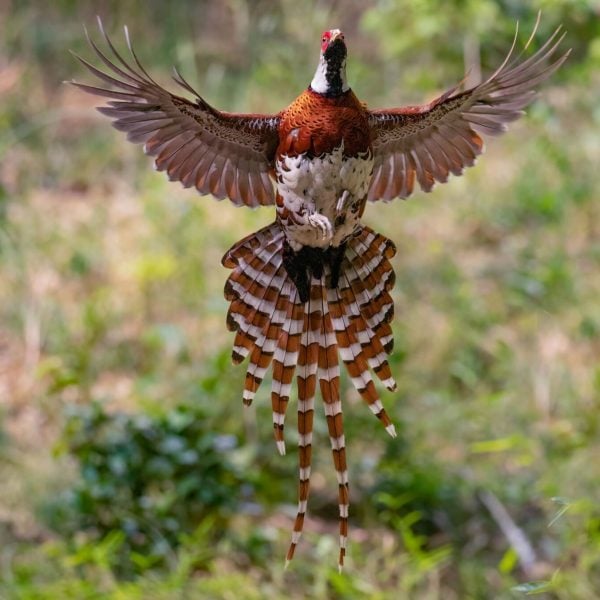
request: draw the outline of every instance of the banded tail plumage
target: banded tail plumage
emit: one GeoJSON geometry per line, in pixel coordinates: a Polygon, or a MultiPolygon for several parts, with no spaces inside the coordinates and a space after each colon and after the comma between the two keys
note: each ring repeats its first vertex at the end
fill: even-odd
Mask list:
{"type": "Polygon", "coordinates": [[[97,20],[105,43],[104,50],[87,37],[103,69],[77,57],[100,82],[100,86],[71,82],[85,92],[109,99],[98,111],[111,118],[114,126],[153,157],[157,170],[165,170],[170,178],[220,200],[227,197],[235,206],[276,206],[276,221],[232,246],[222,263],[232,270],[224,292],[230,303],[227,326],[236,333],[232,357],[236,364],[249,359],[242,398],[249,405],[266,373],[271,368],[274,435],[278,451],[285,454],[284,421],[295,374],[297,381],[299,452],[299,504],[287,560],[291,560],[302,531],[309,493],[314,409],[317,383],[322,397],[339,485],[340,568],[344,562],[348,525],[349,488],[343,428],[339,357],[357,390],[391,435],[396,434],[377,393],[371,372],[391,391],[396,387],[387,360],[393,345],[391,326],[393,304],[390,293],[395,277],[390,261],[395,251],[393,243],[361,223],[367,203],[409,197],[418,185],[425,192],[471,165],[483,150],[483,136],[501,134],[535,97],[535,87],[558,69],[570,53],[558,53],[563,36],[560,26],[536,52],[524,57],[539,24],[539,17],[522,53],[514,57],[517,35],[504,62],[487,80],[465,91],[456,86],[427,104],[370,111],[353,93],[346,79],[347,51],[344,34],[336,28],[322,34],[318,65],[310,85],[289,106],[276,114],[243,114],[220,111],[209,105],[176,70],[174,80],[193,100],[169,92],[150,76],[137,58],[125,27],[129,57],[124,59],[97,20]]]}
{"type": "Polygon", "coordinates": [[[272,376],[271,396],[275,442],[280,453],[285,454],[284,423],[286,410],[292,394],[292,381],[295,373],[297,381],[299,464],[299,488],[298,509],[287,559],[291,560],[302,531],[309,496],[314,406],[318,383],[325,412],[339,489],[340,568],[344,561],[348,531],[349,486],[343,423],[338,354],[344,364],[355,388],[391,436],[397,434],[378,396],[371,370],[390,391],[396,387],[387,359],[393,345],[391,324],[395,308],[390,293],[395,278],[390,259],[395,255],[395,246],[390,240],[366,227],[359,227],[347,240],[336,287],[331,285],[331,266],[324,261],[322,273],[311,273],[309,298],[303,301],[284,264],[285,234],[279,223],[275,222],[235,244],[223,257],[223,265],[232,270],[225,287],[225,297],[231,303],[227,317],[228,328],[236,333],[232,354],[234,364],[249,358],[242,399],[249,406],[269,368],[272,376]]]}

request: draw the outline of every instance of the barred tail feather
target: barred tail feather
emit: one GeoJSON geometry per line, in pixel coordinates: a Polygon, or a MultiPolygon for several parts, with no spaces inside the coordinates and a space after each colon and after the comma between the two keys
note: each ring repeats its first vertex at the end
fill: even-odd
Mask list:
{"type": "Polygon", "coordinates": [[[273,365],[272,389],[271,394],[273,417],[274,434],[277,447],[280,454],[285,455],[284,424],[285,414],[289,400],[293,376],[298,360],[300,345],[300,339],[303,329],[303,305],[295,301],[298,294],[292,283],[288,281],[286,285],[291,286],[292,290],[287,306],[280,309],[284,315],[284,322],[277,343],[273,365]]]}
{"type": "Polygon", "coordinates": [[[280,229],[271,226],[245,238],[228,251],[222,261],[224,266],[234,269],[225,286],[225,298],[232,302],[227,316],[228,329],[236,332],[232,354],[233,363],[239,364],[250,354],[243,394],[243,404],[250,405],[272,359],[282,325],[287,322],[286,316],[289,298],[293,285],[289,280],[282,264],[280,248],[283,241],[283,234],[280,229]]]}
{"type": "Polygon", "coordinates": [[[321,294],[322,311],[322,326],[319,347],[318,378],[323,401],[332,451],[334,465],[338,481],[339,531],[340,540],[338,566],[341,572],[344,562],[347,542],[348,530],[349,489],[342,410],[340,395],[340,373],[338,359],[337,341],[327,303],[325,294],[321,294]]]}
{"type": "Polygon", "coordinates": [[[310,485],[313,422],[320,340],[320,330],[322,318],[320,307],[319,297],[322,293],[321,282],[313,278],[311,282],[311,294],[304,306],[303,328],[300,345],[300,351],[297,370],[298,408],[299,458],[299,474],[298,509],[292,532],[292,540],[286,556],[286,565],[292,559],[303,529],[306,511],[310,485]]]}
{"type": "Polygon", "coordinates": [[[303,529],[310,485],[314,406],[317,382],[322,396],[338,482],[340,549],[338,565],[341,570],[345,559],[348,530],[349,488],[340,389],[339,353],[354,386],[373,412],[381,421],[390,435],[395,436],[395,430],[381,402],[370,371],[391,391],[396,387],[387,359],[394,345],[390,323],[393,316],[393,303],[390,292],[394,284],[394,274],[390,261],[396,250],[391,241],[363,226],[347,242],[337,287],[331,287],[331,268],[325,263],[322,277],[311,276],[309,298],[303,303],[283,264],[284,233],[276,222],[236,243],[223,257],[223,265],[233,270],[225,287],[225,296],[231,303],[227,319],[229,329],[236,332],[232,354],[233,363],[239,363],[249,356],[243,395],[243,404],[250,404],[269,367],[272,371],[271,399],[275,442],[279,453],[285,454],[284,424],[294,373],[297,379],[299,466],[298,509],[285,564],[292,559],[303,529]]]}

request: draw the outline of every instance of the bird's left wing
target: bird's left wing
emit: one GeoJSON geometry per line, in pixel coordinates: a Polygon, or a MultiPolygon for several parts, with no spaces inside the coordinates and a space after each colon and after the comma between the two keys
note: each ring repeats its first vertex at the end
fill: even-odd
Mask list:
{"type": "Polygon", "coordinates": [[[205,102],[175,70],[174,81],[196,97],[194,102],[170,93],[153,80],[139,62],[132,48],[126,27],[125,33],[133,64],[125,60],[115,48],[98,20],[100,29],[113,56],[113,60],[109,59],[88,36],[88,41],[109,72],[104,72],[77,55],[79,60],[108,87],[97,87],[75,82],[71,82],[86,92],[108,98],[107,106],[97,109],[102,113],[112,118],[114,127],[127,133],[127,137],[131,142],[144,143],[145,152],[154,157],[157,170],[166,171],[170,179],[182,182],[185,187],[196,187],[201,194],[211,194],[220,199],[228,197],[234,204],[252,206],[274,204],[275,196],[270,174],[278,141],[278,129],[279,119],[278,115],[238,114],[218,111],[205,102]]]}
{"type": "MultiPolygon", "coordinates": [[[[449,174],[460,175],[466,166],[472,166],[483,149],[483,140],[480,134],[497,135],[506,130],[506,124],[518,118],[535,96],[535,86],[548,77],[566,60],[569,51],[556,58],[556,52],[564,36],[558,28],[542,47],[527,60],[517,58],[510,62],[517,36],[505,61],[484,83],[461,93],[455,87],[428,104],[394,109],[370,111],[369,116],[374,156],[374,169],[368,196],[369,201],[389,201],[397,197],[406,198],[414,191],[415,179],[424,191],[430,191],[435,182],[446,182],[449,174]]],[[[525,46],[529,46],[536,29],[525,46]]]]}

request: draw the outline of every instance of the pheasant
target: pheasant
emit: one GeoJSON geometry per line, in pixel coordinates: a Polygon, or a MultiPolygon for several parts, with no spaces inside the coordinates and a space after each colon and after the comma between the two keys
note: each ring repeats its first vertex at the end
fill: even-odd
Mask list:
{"type": "MultiPolygon", "coordinates": [[[[537,51],[527,58],[513,56],[518,33],[504,62],[485,82],[464,91],[458,85],[427,104],[372,111],[353,94],[346,77],[347,49],[344,34],[336,28],[322,34],[318,66],[310,85],[286,108],[275,115],[227,113],[209,106],[175,68],[174,79],[194,100],[170,93],[153,80],[137,58],[125,27],[125,36],[132,59],[123,59],[97,20],[111,58],[88,36],[90,45],[107,70],[100,70],[83,58],[77,57],[106,87],[71,82],[83,90],[109,99],[106,106],[97,108],[134,142],[143,143],[146,154],[153,156],[157,170],[166,171],[170,179],[219,199],[228,198],[237,206],[275,206],[275,221],[238,242],[225,255],[221,263],[232,272],[225,285],[225,297],[230,303],[226,324],[235,335],[231,360],[236,364],[248,359],[242,399],[249,406],[269,368],[272,376],[271,395],[275,443],[280,454],[285,454],[284,419],[296,374],[299,447],[299,499],[286,566],[292,558],[303,529],[309,493],[314,406],[318,383],[322,397],[338,484],[339,522],[339,569],[343,566],[347,546],[349,494],[341,395],[339,357],[343,362],[354,387],[391,436],[397,435],[375,387],[373,374],[392,392],[396,386],[387,359],[393,347],[392,322],[395,307],[390,293],[396,279],[390,260],[396,254],[393,242],[360,222],[367,203],[411,196],[417,185],[426,192],[472,165],[483,150],[483,135],[500,135],[534,98],[534,88],[560,67],[570,53],[557,51],[565,35],[559,27],[537,51]]],[[[529,46],[539,23],[539,19],[525,48],[529,46]]]]}

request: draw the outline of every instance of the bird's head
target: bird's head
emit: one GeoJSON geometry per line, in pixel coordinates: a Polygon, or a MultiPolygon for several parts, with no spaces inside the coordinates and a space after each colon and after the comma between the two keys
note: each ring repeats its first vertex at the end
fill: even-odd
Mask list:
{"type": "Polygon", "coordinates": [[[321,54],[323,55],[327,54],[329,58],[337,54],[343,56],[345,59],[347,52],[345,42],[345,37],[342,31],[338,29],[333,29],[323,32],[321,40],[321,54]]]}
{"type": "Polygon", "coordinates": [[[338,96],[348,91],[349,87],[346,80],[346,63],[347,51],[344,34],[340,29],[331,29],[323,33],[321,39],[321,50],[318,67],[311,83],[311,89],[320,94],[330,97],[338,96]]]}

